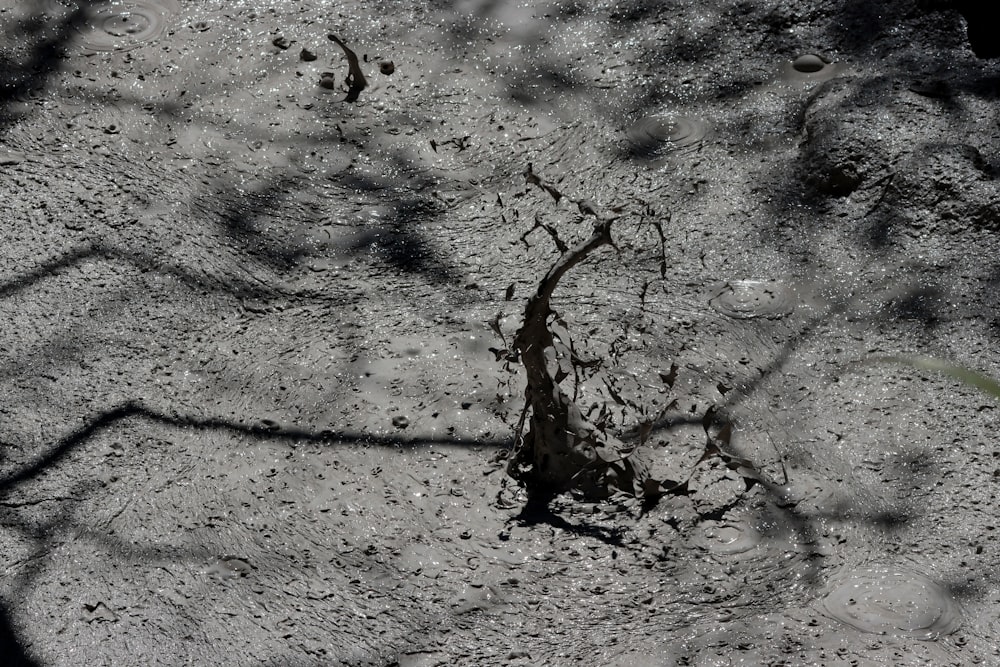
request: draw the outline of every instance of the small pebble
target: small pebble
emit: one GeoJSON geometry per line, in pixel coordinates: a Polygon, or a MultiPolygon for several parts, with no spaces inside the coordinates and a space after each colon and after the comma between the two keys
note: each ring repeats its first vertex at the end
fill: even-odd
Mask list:
{"type": "Polygon", "coordinates": [[[273,45],[278,48],[284,50],[288,49],[292,43],[288,39],[283,36],[277,36],[272,42],[273,45]]]}
{"type": "Polygon", "coordinates": [[[394,63],[391,61],[380,61],[379,66],[380,72],[385,75],[390,75],[394,73],[394,63]]]}
{"type": "Polygon", "coordinates": [[[392,418],[392,425],[396,428],[401,430],[407,428],[409,424],[408,418],[400,415],[392,418]]]}
{"type": "Polygon", "coordinates": [[[300,60],[307,62],[311,62],[317,60],[317,55],[313,52],[307,49],[303,48],[300,53],[300,60]]]}

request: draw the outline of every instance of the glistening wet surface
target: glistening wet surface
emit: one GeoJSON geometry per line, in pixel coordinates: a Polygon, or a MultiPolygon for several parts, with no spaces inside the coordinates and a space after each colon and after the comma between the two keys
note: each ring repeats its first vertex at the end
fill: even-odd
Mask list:
{"type": "Polygon", "coordinates": [[[777,280],[768,280],[748,279],[746,280],[731,280],[715,290],[709,300],[709,305],[721,314],[737,319],[750,319],[754,318],[777,319],[790,315],[795,308],[798,300],[795,290],[789,285],[777,280]]]}
{"type": "Polygon", "coordinates": [[[43,3],[43,9],[48,16],[61,21],[78,12],[82,17],[73,23],[79,34],[76,45],[85,50],[98,52],[103,51],[122,51],[134,49],[158,38],[168,29],[180,10],[180,5],[174,0],[109,0],[105,1],[73,0],[47,0],[43,3]]]}
{"type": "Polygon", "coordinates": [[[831,589],[820,601],[821,608],[832,617],[863,632],[887,635],[895,635],[930,640],[955,632],[962,625],[962,613],[959,605],[941,584],[906,566],[883,565],[866,567],[834,578],[830,585],[831,589]]]}
{"type": "Polygon", "coordinates": [[[636,156],[647,159],[659,158],[674,153],[683,153],[696,150],[710,136],[710,126],[708,122],[698,118],[680,115],[663,114],[642,118],[628,127],[626,133],[632,152],[636,156]]]}
{"type": "Polygon", "coordinates": [[[856,365],[866,356],[927,348],[993,369],[996,241],[990,231],[993,151],[983,130],[996,116],[987,68],[962,50],[963,28],[953,14],[924,15],[910,3],[883,4],[875,21],[863,3],[525,3],[97,2],[3,0],[2,187],[5,235],[0,254],[3,448],[3,612],[42,664],[523,665],[776,664],[987,665],[997,661],[994,457],[989,456],[994,405],[953,383],[918,374],[856,365]],[[561,339],[586,365],[565,368],[564,385],[593,420],[606,419],[626,443],[645,439],[655,473],[679,484],[653,508],[625,496],[598,503],[562,495],[545,515],[521,515],[526,495],[503,472],[523,408],[523,379],[509,349],[527,298],[564,249],[588,237],[596,220],[614,218],[613,245],[573,269],[552,298],[561,339]],[[369,86],[347,103],[348,62],[327,36],[336,33],[356,52],[369,86]],[[946,86],[906,88],[917,71],[934,73],[946,86]],[[933,298],[930,289],[957,275],[964,287],[933,298]]]}
{"type": "Polygon", "coordinates": [[[757,548],[761,541],[761,536],[757,529],[749,522],[745,520],[729,520],[725,521],[708,521],[701,525],[702,535],[700,541],[710,552],[728,555],[745,553],[757,548]]]}

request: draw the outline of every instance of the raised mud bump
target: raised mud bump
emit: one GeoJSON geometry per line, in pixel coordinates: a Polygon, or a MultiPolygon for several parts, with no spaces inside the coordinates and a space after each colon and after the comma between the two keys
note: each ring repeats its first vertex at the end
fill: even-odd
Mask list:
{"type": "Polygon", "coordinates": [[[832,63],[823,57],[815,54],[805,54],[783,65],[781,71],[781,81],[790,84],[807,84],[820,83],[834,78],[843,73],[843,66],[839,63],[832,63]]]}
{"type": "Polygon", "coordinates": [[[712,553],[724,555],[730,555],[746,553],[754,549],[760,544],[761,535],[755,528],[746,522],[737,520],[738,521],[706,521],[701,526],[701,532],[698,538],[698,543],[712,553]]]}

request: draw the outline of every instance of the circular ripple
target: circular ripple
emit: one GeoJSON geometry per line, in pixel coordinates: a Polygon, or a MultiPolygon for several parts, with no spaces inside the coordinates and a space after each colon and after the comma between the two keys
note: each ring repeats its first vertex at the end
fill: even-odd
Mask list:
{"type": "Polygon", "coordinates": [[[709,133],[709,125],[703,120],[681,116],[650,116],[641,119],[628,128],[626,133],[634,154],[646,157],[655,157],[686,150],[692,150],[701,145],[709,133]]]}
{"type": "Polygon", "coordinates": [[[858,570],[838,582],[820,603],[828,615],[863,632],[904,636],[927,640],[954,632],[961,625],[961,611],[958,605],[940,585],[921,574],[904,569],[884,567],[858,570]]]}
{"type": "Polygon", "coordinates": [[[709,302],[713,309],[727,316],[737,319],[748,319],[757,318],[778,319],[791,313],[795,309],[796,296],[793,290],[786,285],[774,280],[734,280],[726,283],[714,293],[709,302]]]}
{"type": "Polygon", "coordinates": [[[84,48],[95,51],[122,51],[136,48],[159,37],[168,26],[171,16],[179,11],[180,7],[175,0],[119,0],[112,2],[88,2],[79,4],[85,11],[86,17],[79,29],[81,36],[79,44],[84,48]]]}
{"type": "Polygon", "coordinates": [[[781,73],[782,78],[786,83],[804,84],[818,83],[832,79],[842,72],[842,66],[838,63],[831,63],[821,56],[813,54],[806,54],[784,64],[781,73]]]}
{"type": "Polygon", "coordinates": [[[728,555],[745,553],[757,547],[761,540],[760,534],[750,525],[741,521],[705,521],[702,525],[703,532],[698,538],[698,542],[712,553],[728,555]]]}

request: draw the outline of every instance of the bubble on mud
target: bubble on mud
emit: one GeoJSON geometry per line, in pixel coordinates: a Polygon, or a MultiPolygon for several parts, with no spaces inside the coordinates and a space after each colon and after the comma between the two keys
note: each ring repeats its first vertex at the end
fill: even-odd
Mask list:
{"type": "Polygon", "coordinates": [[[697,149],[705,140],[710,130],[708,123],[695,117],[655,115],[643,118],[631,125],[626,131],[627,138],[635,155],[648,158],[661,156],[671,153],[697,149]]]}
{"type": "Polygon", "coordinates": [[[818,72],[824,69],[828,63],[819,56],[810,54],[801,56],[792,62],[792,68],[797,72],[810,74],[818,72]]]}
{"type": "Polygon", "coordinates": [[[831,617],[864,632],[901,636],[924,640],[932,640],[955,631],[961,624],[961,609],[943,587],[926,576],[902,567],[870,567],[854,571],[833,584],[832,588],[820,602],[822,609],[831,617]]]}
{"type": "Polygon", "coordinates": [[[720,288],[715,291],[709,302],[712,308],[722,314],[735,319],[750,319],[755,318],[778,319],[788,315],[794,310],[797,298],[794,290],[779,281],[771,280],[733,280],[727,282],[720,288]]]}
{"type": "Polygon", "coordinates": [[[784,64],[781,73],[781,79],[787,83],[798,84],[807,84],[818,83],[832,79],[842,73],[843,66],[838,63],[832,63],[821,56],[814,54],[806,54],[784,64]]]}
{"type": "Polygon", "coordinates": [[[746,553],[759,545],[761,538],[759,532],[750,525],[742,521],[719,521],[709,520],[701,524],[702,531],[697,539],[699,544],[713,553],[728,555],[746,553]]]}
{"type": "Polygon", "coordinates": [[[335,90],[335,73],[331,72],[321,72],[320,78],[318,82],[318,86],[327,90],[335,90]]]}
{"type": "MultiPolygon", "coordinates": [[[[175,0],[115,0],[110,2],[81,2],[78,6],[84,10],[85,17],[79,28],[81,36],[78,44],[85,49],[96,51],[120,51],[133,49],[156,39],[164,32],[170,21],[171,16],[180,12],[180,7],[175,0]]],[[[72,6],[76,3],[59,3],[61,7],[72,6]]]]}

